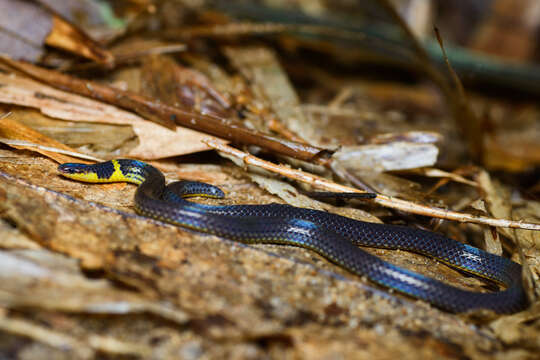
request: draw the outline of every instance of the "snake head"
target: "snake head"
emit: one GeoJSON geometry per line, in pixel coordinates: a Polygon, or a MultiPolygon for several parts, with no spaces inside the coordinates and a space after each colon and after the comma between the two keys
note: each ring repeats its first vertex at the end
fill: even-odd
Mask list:
{"type": "Polygon", "coordinates": [[[66,163],[59,165],[58,170],[61,175],[68,178],[75,180],[87,182],[103,182],[99,177],[95,169],[95,166],[86,164],[76,163],[66,163]]]}
{"type": "Polygon", "coordinates": [[[58,166],[58,171],[63,175],[67,176],[77,174],[84,174],[88,172],[89,172],[89,166],[85,164],[77,163],[65,163],[58,166]]]}

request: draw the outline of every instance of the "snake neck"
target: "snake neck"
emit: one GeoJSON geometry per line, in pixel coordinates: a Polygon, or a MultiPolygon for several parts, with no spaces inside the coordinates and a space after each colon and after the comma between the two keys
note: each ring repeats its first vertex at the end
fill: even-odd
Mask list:
{"type": "Polygon", "coordinates": [[[155,178],[157,174],[162,178],[161,172],[156,169],[152,166],[137,160],[127,159],[120,159],[116,160],[111,160],[109,164],[106,165],[110,174],[104,174],[109,176],[110,181],[122,181],[129,182],[140,185],[148,179],[155,178]]]}
{"type": "Polygon", "coordinates": [[[165,188],[165,179],[163,175],[159,170],[148,164],[135,160],[125,159],[111,160],[114,171],[110,178],[116,178],[120,181],[124,181],[138,184],[139,186],[136,192],[136,203],[145,199],[161,200],[162,195],[165,188]]]}

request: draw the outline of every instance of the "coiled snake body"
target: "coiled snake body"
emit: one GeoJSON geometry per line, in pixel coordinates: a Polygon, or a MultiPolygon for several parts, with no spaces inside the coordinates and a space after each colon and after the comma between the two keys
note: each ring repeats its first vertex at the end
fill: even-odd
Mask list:
{"type": "Polygon", "coordinates": [[[231,205],[219,206],[198,204],[185,199],[193,196],[224,197],[223,192],[219,188],[205,183],[186,181],[175,182],[166,186],[163,174],[151,165],[135,160],[121,159],[90,165],[73,163],[61,164],[58,169],[62,175],[76,180],[88,182],[131,182],[139,185],[135,197],[136,212],[146,216],[202,232],[212,234],[244,243],[284,244],[310,249],[354,274],[365,276],[376,283],[403,293],[429,302],[438,307],[453,312],[462,312],[475,309],[489,309],[499,313],[511,313],[521,310],[528,304],[521,281],[521,266],[507,259],[455,241],[433,232],[399,226],[364,222],[325,212],[279,204],[257,205],[231,205]],[[411,251],[432,257],[450,266],[505,286],[505,290],[489,293],[472,292],[451,286],[439,281],[393,265],[361,249],[357,245],[411,251]]]}

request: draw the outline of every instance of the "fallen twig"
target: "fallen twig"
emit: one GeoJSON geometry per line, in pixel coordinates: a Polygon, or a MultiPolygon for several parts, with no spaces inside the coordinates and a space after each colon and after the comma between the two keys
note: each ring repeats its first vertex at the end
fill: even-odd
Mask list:
{"type": "MultiPolygon", "coordinates": [[[[410,213],[461,222],[465,222],[488,225],[498,227],[505,227],[540,231],[540,224],[530,223],[505,219],[498,219],[457,212],[450,210],[423,205],[393,197],[380,194],[377,194],[376,198],[370,200],[380,205],[410,213]]],[[[214,140],[206,140],[205,143],[216,150],[233,156],[239,158],[247,165],[257,166],[289,178],[307,183],[313,186],[327,191],[338,192],[348,192],[364,193],[366,192],[354,188],[338,184],[321,177],[299,170],[292,169],[288,167],[274,164],[214,140]]]]}

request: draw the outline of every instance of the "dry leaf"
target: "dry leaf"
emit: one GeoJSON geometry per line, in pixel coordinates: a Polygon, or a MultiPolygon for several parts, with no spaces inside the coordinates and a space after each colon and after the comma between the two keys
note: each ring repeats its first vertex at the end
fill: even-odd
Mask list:
{"type": "Polygon", "coordinates": [[[123,155],[145,159],[155,159],[180,155],[206,150],[209,148],[200,141],[203,139],[211,137],[192,130],[179,127],[174,131],[145,120],[138,116],[110,105],[105,104],[76,95],[57,90],[32,80],[12,75],[0,74],[0,102],[37,108],[46,115],[64,120],[92,122],[114,124],[131,125],[139,140],[139,145],[123,155]]]}
{"type": "Polygon", "coordinates": [[[378,172],[411,169],[428,166],[432,166],[437,162],[438,148],[432,144],[422,144],[406,142],[394,142],[381,145],[370,145],[348,146],[339,149],[334,155],[334,159],[340,162],[342,166],[353,171],[363,171],[378,172]]]}
{"type": "MultiPolygon", "coordinates": [[[[28,127],[14,120],[9,119],[9,117],[0,120],[0,138],[11,140],[20,140],[27,141],[33,144],[56,148],[62,150],[69,152],[76,153],[75,150],[28,127]]],[[[19,149],[26,149],[40,153],[60,163],[71,162],[81,162],[86,163],[88,162],[78,158],[61,154],[38,147],[25,145],[9,145],[19,149]]]]}

